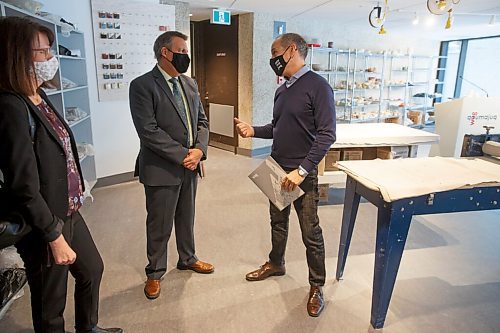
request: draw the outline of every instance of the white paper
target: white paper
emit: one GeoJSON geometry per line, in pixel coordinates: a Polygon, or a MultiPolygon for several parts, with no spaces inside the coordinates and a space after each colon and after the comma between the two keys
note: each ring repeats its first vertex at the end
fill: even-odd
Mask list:
{"type": "Polygon", "coordinates": [[[331,148],[348,148],[353,146],[357,147],[370,146],[381,146],[385,145],[389,146],[427,144],[439,142],[439,135],[421,130],[410,128],[399,124],[383,123],[374,123],[372,124],[337,124],[336,133],[336,141],[331,148]]]}
{"type": "Polygon", "coordinates": [[[304,193],[298,186],[294,191],[290,192],[283,189],[281,183],[282,180],[287,174],[277,163],[272,157],[269,157],[250,174],[249,177],[269,199],[280,211],[289,206],[291,203],[304,194],[304,193]]]}
{"type": "Polygon", "coordinates": [[[480,159],[461,159],[438,157],[430,157],[426,158],[419,158],[388,160],[338,161],[338,167],[364,185],[371,189],[380,191],[385,201],[390,202],[402,199],[434,193],[463,188],[479,186],[494,186],[500,184],[500,165],[480,159]]]}

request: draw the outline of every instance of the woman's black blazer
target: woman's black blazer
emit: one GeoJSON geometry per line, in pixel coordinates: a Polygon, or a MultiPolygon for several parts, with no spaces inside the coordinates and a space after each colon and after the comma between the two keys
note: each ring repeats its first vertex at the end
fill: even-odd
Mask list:
{"type": "MultiPolygon", "coordinates": [[[[61,233],[64,219],[68,210],[68,189],[66,156],[61,141],[43,113],[27,98],[10,93],[0,92],[0,168],[3,172],[6,188],[8,192],[7,199],[0,203],[0,211],[14,209],[20,212],[28,223],[48,242],[57,238],[61,233]],[[27,109],[28,108],[36,125],[33,140],[30,131],[30,124],[27,109]]],[[[42,97],[59,117],[70,135],[72,148],[80,175],[83,181],[81,168],[78,157],[76,143],[71,130],[44,93],[40,91],[42,97]]]]}

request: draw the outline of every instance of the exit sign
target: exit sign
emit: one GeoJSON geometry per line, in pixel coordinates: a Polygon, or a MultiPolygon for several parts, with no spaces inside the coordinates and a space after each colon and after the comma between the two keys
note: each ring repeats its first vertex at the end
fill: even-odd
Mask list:
{"type": "Polygon", "coordinates": [[[226,10],[214,9],[212,14],[211,21],[210,21],[212,24],[229,25],[231,24],[231,15],[230,11],[226,10]]]}

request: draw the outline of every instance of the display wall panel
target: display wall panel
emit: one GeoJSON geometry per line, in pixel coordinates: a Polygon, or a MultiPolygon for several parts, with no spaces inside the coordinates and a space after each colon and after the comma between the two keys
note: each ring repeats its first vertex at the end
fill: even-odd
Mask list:
{"type": "Polygon", "coordinates": [[[146,6],[141,2],[109,0],[92,0],[92,14],[94,38],[99,101],[123,100],[128,98],[128,86],[133,79],[151,70],[157,62],[154,56],[153,47],[155,41],[158,36],[166,31],[175,30],[175,6],[168,5],[152,4],[146,6]]]}

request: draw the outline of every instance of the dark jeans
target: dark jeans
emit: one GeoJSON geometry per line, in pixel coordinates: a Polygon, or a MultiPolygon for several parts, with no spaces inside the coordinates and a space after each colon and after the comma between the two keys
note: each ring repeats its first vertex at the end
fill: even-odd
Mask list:
{"type": "Polygon", "coordinates": [[[75,325],[77,333],[89,331],[98,323],[98,311],[99,289],[104,266],[100,255],[97,249],[86,224],[79,212],[75,213],[66,219],[63,229],[63,235],[78,257],[73,265],[56,265],[48,246],[36,232],[32,232],[20,241],[16,246],[24,262],[31,294],[32,319],[35,332],[40,333],[61,333],[65,332],[63,315],[66,303],[68,270],[75,279],[75,325]]]}
{"type": "MultiPolygon", "coordinates": [[[[324,241],[317,213],[319,197],[317,171],[313,170],[305,179],[300,187],[306,193],[293,203],[297,214],[302,234],[302,239],[306,249],[306,253],[309,270],[309,282],[311,286],[323,286],[326,278],[324,241]]],[[[269,255],[270,262],[276,265],[284,265],[285,261],[284,259],[289,227],[289,218],[291,207],[290,205],[281,212],[270,201],[270,211],[272,234],[272,249],[269,255]]]]}

